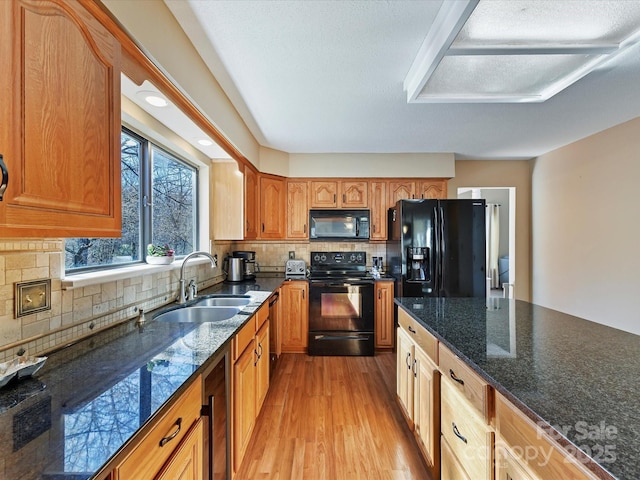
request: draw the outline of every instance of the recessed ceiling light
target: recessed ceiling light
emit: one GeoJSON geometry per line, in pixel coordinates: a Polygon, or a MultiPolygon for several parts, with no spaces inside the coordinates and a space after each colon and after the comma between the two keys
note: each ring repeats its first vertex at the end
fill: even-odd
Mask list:
{"type": "Polygon", "coordinates": [[[156,92],[150,91],[141,91],[136,94],[143,99],[149,104],[156,107],[165,107],[169,105],[169,102],[160,94],[156,92]]]}
{"type": "Polygon", "coordinates": [[[213,142],[207,139],[201,139],[197,141],[197,143],[203,146],[209,146],[213,145],[213,142]]]}

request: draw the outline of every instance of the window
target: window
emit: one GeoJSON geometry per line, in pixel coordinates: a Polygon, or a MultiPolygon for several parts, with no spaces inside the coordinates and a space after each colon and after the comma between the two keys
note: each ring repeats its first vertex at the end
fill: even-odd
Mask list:
{"type": "Polygon", "coordinates": [[[122,227],[122,236],[118,238],[78,238],[65,240],[65,268],[67,273],[140,262],[144,261],[147,243],[170,245],[178,256],[185,255],[195,250],[197,234],[197,169],[124,127],[121,134],[122,227]]]}

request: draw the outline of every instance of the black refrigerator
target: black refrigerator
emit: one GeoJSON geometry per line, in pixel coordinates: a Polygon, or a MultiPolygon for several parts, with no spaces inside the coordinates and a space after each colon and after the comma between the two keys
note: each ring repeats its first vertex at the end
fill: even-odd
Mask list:
{"type": "Polygon", "coordinates": [[[429,296],[436,297],[486,297],[486,257],[485,200],[432,200],[400,200],[389,211],[389,230],[387,248],[388,271],[396,279],[396,296],[401,297],[429,296]]]}

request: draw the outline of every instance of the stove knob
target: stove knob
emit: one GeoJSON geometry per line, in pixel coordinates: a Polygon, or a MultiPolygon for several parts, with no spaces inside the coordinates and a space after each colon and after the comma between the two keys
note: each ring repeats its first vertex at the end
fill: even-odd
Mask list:
{"type": "Polygon", "coordinates": [[[358,254],[357,256],[357,260],[358,262],[362,262],[363,258],[362,260],[362,254],[358,254]]]}
{"type": "Polygon", "coordinates": [[[314,257],[314,261],[316,262],[320,260],[320,257],[317,253],[314,257]]]}
{"type": "Polygon", "coordinates": [[[327,258],[326,255],[322,254],[320,258],[321,261],[324,262],[328,259],[327,258]]]}
{"type": "Polygon", "coordinates": [[[350,257],[350,261],[353,262],[354,262],[356,258],[355,254],[351,254],[350,257]]]}

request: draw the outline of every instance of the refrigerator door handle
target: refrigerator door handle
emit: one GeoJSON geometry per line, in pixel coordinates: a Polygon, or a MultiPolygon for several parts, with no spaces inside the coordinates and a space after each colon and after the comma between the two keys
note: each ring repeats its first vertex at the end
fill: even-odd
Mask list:
{"type": "Polygon", "coordinates": [[[434,206],[433,212],[434,226],[433,224],[434,238],[434,255],[432,255],[432,259],[431,263],[433,264],[434,274],[433,279],[435,295],[439,295],[440,283],[440,233],[438,208],[434,206]]]}

